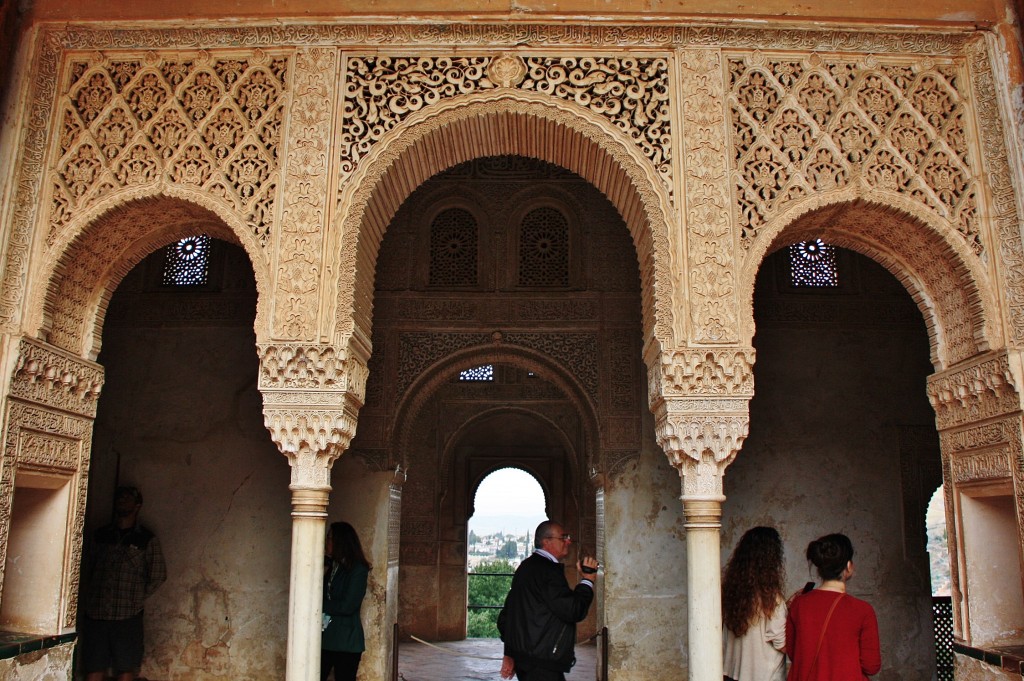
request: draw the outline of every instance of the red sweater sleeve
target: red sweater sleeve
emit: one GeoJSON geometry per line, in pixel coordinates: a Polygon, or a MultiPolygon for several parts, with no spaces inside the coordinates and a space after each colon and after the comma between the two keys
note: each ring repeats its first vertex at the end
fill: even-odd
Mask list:
{"type": "Polygon", "coordinates": [[[859,637],[860,663],[862,672],[867,676],[877,675],[881,667],[881,661],[879,635],[876,615],[873,608],[868,605],[861,627],[859,637]]]}

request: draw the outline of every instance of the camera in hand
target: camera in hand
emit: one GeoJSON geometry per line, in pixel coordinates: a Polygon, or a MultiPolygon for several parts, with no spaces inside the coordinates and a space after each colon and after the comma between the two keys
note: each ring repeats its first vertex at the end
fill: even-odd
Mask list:
{"type": "Polygon", "coordinates": [[[586,565],[581,565],[581,569],[583,573],[588,574],[593,574],[598,571],[598,567],[593,567],[586,565]]]}

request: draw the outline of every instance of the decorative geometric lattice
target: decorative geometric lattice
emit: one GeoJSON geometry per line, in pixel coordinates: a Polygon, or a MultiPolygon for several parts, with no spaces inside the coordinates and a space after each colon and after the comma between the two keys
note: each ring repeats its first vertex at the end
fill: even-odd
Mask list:
{"type": "Polygon", "coordinates": [[[959,75],[956,63],[890,61],[865,65],[838,57],[769,57],[759,54],[732,57],[729,61],[731,110],[735,144],[734,167],[736,171],[743,245],[749,247],[759,228],[781,210],[804,197],[862,182],[875,189],[900,194],[921,204],[953,224],[976,254],[982,251],[977,218],[977,184],[969,164],[964,102],[959,89],[959,75]]]}
{"type": "Polygon", "coordinates": [[[936,597],[932,599],[932,609],[935,640],[936,666],[937,680],[942,681],[953,681],[954,677],[953,671],[954,667],[953,642],[953,611],[950,597],[936,597]]]}
{"type": "Polygon", "coordinates": [[[54,180],[49,243],[72,215],[101,198],[121,189],[165,181],[218,197],[247,218],[251,230],[261,243],[266,243],[271,228],[287,67],[287,59],[273,59],[259,52],[244,59],[215,59],[205,52],[165,59],[152,53],[126,61],[76,61],[70,65],[68,86],[61,100],[62,127],[59,132],[59,158],[54,180]]]}
{"type": "Polygon", "coordinates": [[[430,236],[430,255],[429,282],[431,286],[444,287],[473,286],[477,285],[477,224],[475,218],[468,211],[458,208],[449,208],[438,214],[431,225],[430,236]]]}
{"type": "Polygon", "coordinates": [[[791,285],[795,287],[838,287],[838,275],[836,261],[836,252],[834,247],[825,243],[821,239],[809,240],[789,246],[789,258],[791,278],[791,285]]]}
{"type": "Polygon", "coordinates": [[[166,248],[166,254],[163,275],[163,286],[198,286],[205,285],[208,280],[208,272],[210,245],[210,237],[205,235],[200,235],[184,238],[166,248]]]}
{"type": "Polygon", "coordinates": [[[459,381],[468,382],[491,382],[495,380],[494,365],[488,364],[465,370],[459,373],[459,381]]]}
{"type": "Polygon", "coordinates": [[[519,268],[518,282],[520,286],[543,287],[567,287],[569,283],[569,235],[568,222],[563,214],[551,207],[542,207],[531,211],[525,216],[520,227],[519,268]]]}

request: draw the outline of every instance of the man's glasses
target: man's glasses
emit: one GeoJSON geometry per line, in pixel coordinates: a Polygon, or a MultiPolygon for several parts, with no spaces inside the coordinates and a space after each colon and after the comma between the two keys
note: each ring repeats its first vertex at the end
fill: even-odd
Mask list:
{"type": "Polygon", "coordinates": [[[559,539],[565,542],[569,542],[572,540],[572,536],[569,534],[564,534],[560,535],[550,535],[546,537],[549,539],[559,539]]]}

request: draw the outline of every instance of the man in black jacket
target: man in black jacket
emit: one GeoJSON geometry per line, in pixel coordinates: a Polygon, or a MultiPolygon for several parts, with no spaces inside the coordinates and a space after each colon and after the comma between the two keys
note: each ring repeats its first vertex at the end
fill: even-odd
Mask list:
{"type": "Polygon", "coordinates": [[[501,669],[502,678],[511,679],[514,673],[520,681],[562,681],[575,662],[574,648],[577,622],[585,619],[594,596],[593,580],[596,576],[598,564],[595,558],[585,557],[576,566],[580,579],[575,589],[570,588],[560,561],[568,555],[571,537],[558,522],[548,520],[540,524],[535,533],[535,552],[517,568],[498,623],[504,645],[504,656],[501,669]],[[585,569],[591,576],[583,577],[585,569]]]}

